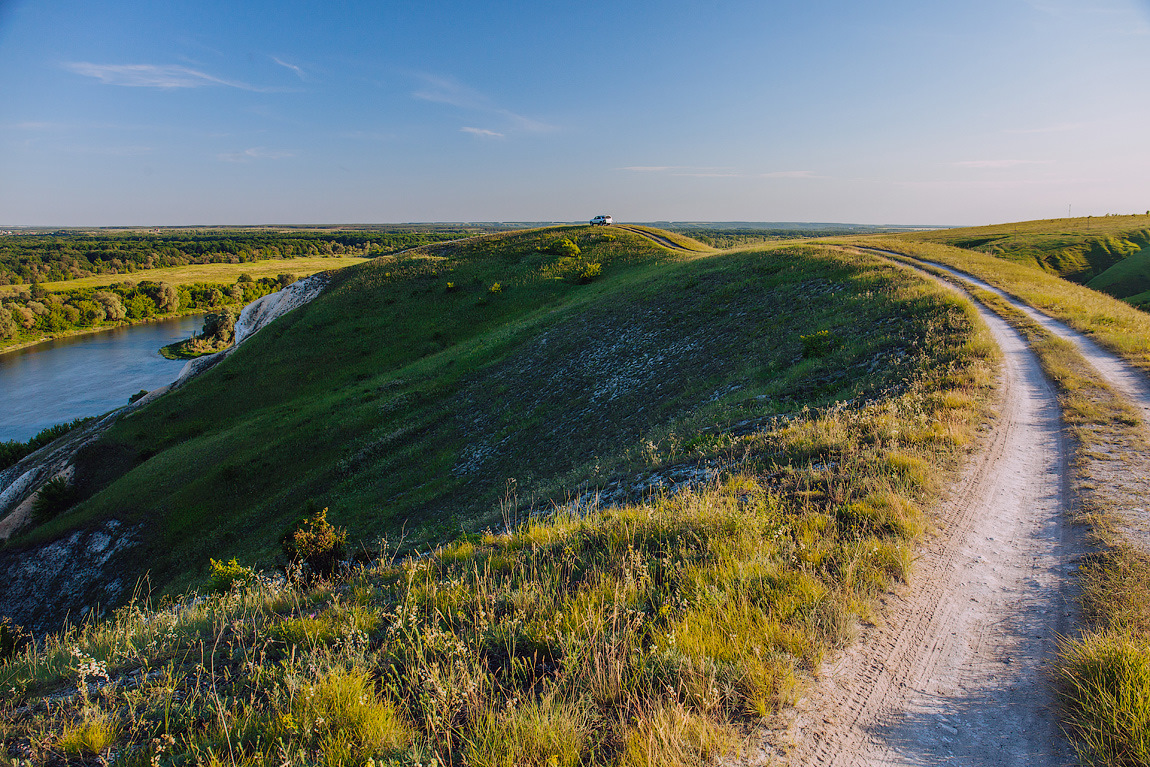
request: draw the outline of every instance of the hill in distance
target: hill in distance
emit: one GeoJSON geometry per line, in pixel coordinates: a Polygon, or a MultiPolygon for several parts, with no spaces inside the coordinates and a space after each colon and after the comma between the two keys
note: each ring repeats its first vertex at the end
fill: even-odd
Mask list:
{"type": "Polygon", "coordinates": [[[956,229],[911,235],[912,239],[935,242],[983,252],[1012,261],[1036,266],[1064,278],[1104,292],[1139,307],[1150,300],[1150,213],[1143,215],[1113,216],[1042,220],[984,227],[956,229]]]}

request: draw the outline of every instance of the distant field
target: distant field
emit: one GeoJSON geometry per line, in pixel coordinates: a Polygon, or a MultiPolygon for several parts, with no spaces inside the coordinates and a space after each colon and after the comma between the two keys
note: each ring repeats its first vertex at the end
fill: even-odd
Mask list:
{"type": "MultiPolygon", "coordinates": [[[[323,271],[337,269],[370,260],[362,257],[341,256],[308,258],[272,259],[233,264],[229,263],[201,264],[145,270],[124,274],[102,275],[71,280],[41,283],[49,291],[64,291],[85,288],[98,288],[125,281],[138,282],[145,280],[182,285],[197,283],[234,283],[240,274],[248,274],[255,279],[263,277],[274,277],[281,273],[289,273],[302,277],[323,271]]],[[[0,298],[13,295],[29,287],[25,285],[0,286],[0,298]]]]}

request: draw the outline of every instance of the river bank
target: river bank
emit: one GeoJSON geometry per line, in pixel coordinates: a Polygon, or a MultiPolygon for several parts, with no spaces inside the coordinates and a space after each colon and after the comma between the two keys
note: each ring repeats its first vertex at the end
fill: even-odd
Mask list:
{"type": "Polygon", "coordinates": [[[169,383],[179,374],[183,361],[166,360],[158,351],[163,346],[186,339],[202,326],[202,314],[196,313],[77,332],[8,350],[0,358],[0,411],[5,415],[0,421],[0,441],[15,440],[23,442],[50,426],[100,414],[128,403],[129,397],[143,389],[150,390],[169,383]]]}

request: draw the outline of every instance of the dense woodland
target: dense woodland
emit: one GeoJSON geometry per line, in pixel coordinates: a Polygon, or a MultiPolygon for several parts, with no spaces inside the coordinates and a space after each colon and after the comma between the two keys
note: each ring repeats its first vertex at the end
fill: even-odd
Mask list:
{"type": "Polygon", "coordinates": [[[426,226],[373,231],[300,230],[296,231],[248,230],[179,230],[155,233],[137,231],[119,232],[58,231],[49,233],[7,235],[0,238],[0,285],[52,282],[105,274],[129,274],[141,270],[205,263],[241,263],[274,258],[316,257],[349,255],[366,256],[380,255],[428,243],[458,238],[475,233],[470,228],[426,226]]]}

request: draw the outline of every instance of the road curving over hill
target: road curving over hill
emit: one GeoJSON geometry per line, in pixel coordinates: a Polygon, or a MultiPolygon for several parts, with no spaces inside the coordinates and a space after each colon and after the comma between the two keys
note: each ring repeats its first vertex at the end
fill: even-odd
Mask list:
{"type": "MultiPolygon", "coordinates": [[[[974,276],[940,263],[919,258],[912,258],[917,262],[946,274],[967,285],[989,291],[1000,297],[1017,309],[1023,312],[1049,332],[1073,344],[1079,352],[1111,387],[1140,412],[1144,424],[1150,424],[1150,382],[1143,373],[1113,353],[1105,349],[1084,334],[1053,318],[1006,292],[974,276]]],[[[867,248],[865,250],[883,255],[896,256],[902,259],[911,258],[902,254],[867,248]]]]}
{"type": "Polygon", "coordinates": [[[922,547],[911,584],[885,597],[879,624],[866,628],[856,644],[822,669],[817,683],[791,716],[789,728],[774,750],[794,765],[1074,765],[1070,744],[1061,736],[1054,693],[1045,674],[1059,638],[1070,632],[1074,616],[1074,573],[1083,550],[1068,521],[1068,463],[1056,394],[1021,335],[998,316],[978,306],[1003,354],[999,415],[980,450],[934,515],[933,533],[922,547]]]}
{"type": "Polygon", "coordinates": [[[708,251],[689,248],[677,243],[670,239],[662,236],[643,227],[617,224],[611,228],[624,231],[641,236],[663,247],[677,252],[693,254],[703,253],[708,251]]]}

